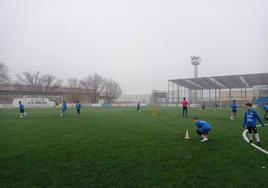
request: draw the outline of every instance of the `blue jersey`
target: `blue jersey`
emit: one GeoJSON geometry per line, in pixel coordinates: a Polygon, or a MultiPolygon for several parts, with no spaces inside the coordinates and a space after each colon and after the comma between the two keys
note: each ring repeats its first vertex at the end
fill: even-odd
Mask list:
{"type": "Polygon", "coordinates": [[[24,105],[20,103],[19,105],[19,109],[20,111],[24,111],[24,105]]]}
{"type": "Polygon", "coordinates": [[[265,111],[268,111],[268,106],[267,104],[264,108],[265,111]]]}
{"type": "Polygon", "coordinates": [[[207,131],[211,130],[211,125],[204,121],[200,120],[198,120],[197,122],[196,120],[196,125],[200,131],[200,129],[203,130],[207,130],[207,131]]]}
{"type": "Polygon", "coordinates": [[[238,107],[239,106],[235,103],[237,102],[233,102],[231,105],[231,109],[234,111],[236,111],[238,107]]]}
{"type": "Polygon", "coordinates": [[[247,112],[245,112],[244,116],[244,120],[243,127],[251,127],[256,128],[256,120],[258,120],[263,127],[264,125],[256,111],[252,109],[248,110],[247,112]]]}
{"type": "Polygon", "coordinates": [[[68,104],[64,103],[62,105],[62,111],[68,110],[67,109],[67,105],[68,104]]]}
{"type": "Polygon", "coordinates": [[[76,107],[77,110],[80,110],[81,108],[81,104],[80,103],[76,103],[75,107],[76,107]]]}

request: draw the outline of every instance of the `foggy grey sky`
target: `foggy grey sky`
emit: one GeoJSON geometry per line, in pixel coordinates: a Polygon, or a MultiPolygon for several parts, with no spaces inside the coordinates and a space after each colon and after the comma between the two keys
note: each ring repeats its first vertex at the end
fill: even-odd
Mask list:
{"type": "Polygon", "coordinates": [[[193,77],[193,68],[190,62],[190,55],[200,56],[202,60],[198,76],[225,75],[234,74],[268,72],[268,0],[262,0],[0,0],[0,61],[8,65],[13,76],[24,71],[39,71],[43,73],[51,73],[62,79],[73,77],[83,78],[89,74],[98,73],[106,77],[114,79],[120,83],[124,93],[150,93],[152,89],[160,89],[167,90],[167,79],[193,77]]]}

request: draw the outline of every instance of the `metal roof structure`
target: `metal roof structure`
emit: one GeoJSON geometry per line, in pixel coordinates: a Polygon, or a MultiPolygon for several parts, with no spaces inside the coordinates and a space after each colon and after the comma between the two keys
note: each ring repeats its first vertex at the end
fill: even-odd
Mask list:
{"type": "Polygon", "coordinates": [[[255,74],[245,74],[237,75],[217,76],[206,77],[192,78],[178,79],[174,79],[168,80],[173,83],[189,89],[192,90],[214,89],[225,89],[246,88],[252,88],[253,86],[260,85],[268,85],[268,73],[259,73],[255,74]]]}

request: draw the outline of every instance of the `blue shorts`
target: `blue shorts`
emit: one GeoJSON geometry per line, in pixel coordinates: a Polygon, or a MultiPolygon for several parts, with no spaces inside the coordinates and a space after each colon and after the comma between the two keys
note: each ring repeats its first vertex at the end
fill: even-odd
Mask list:
{"type": "Polygon", "coordinates": [[[202,132],[202,134],[209,134],[207,133],[211,131],[211,129],[203,129],[202,132]]]}
{"type": "Polygon", "coordinates": [[[238,111],[236,110],[232,110],[233,113],[236,113],[238,111]]]}
{"type": "Polygon", "coordinates": [[[22,110],[21,108],[20,113],[24,113],[25,112],[23,108],[22,110]]]}
{"type": "Polygon", "coordinates": [[[246,125],[246,128],[256,128],[256,125],[246,125]]]}

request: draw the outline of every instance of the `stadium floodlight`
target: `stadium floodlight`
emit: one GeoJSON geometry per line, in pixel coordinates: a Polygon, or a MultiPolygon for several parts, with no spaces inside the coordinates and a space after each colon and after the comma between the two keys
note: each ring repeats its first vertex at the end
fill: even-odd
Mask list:
{"type": "Polygon", "coordinates": [[[198,76],[198,65],[202,64],[201,63],[201,58],[198,56],[193,56],[189,57],[191,58],[191,64],[194,65],[194,77],[197,78],[198,76]]]}

